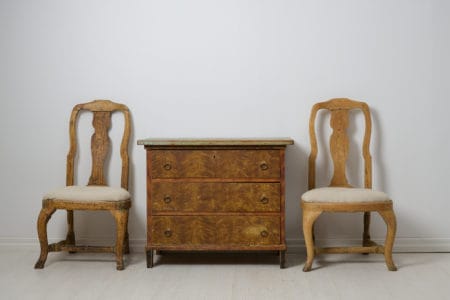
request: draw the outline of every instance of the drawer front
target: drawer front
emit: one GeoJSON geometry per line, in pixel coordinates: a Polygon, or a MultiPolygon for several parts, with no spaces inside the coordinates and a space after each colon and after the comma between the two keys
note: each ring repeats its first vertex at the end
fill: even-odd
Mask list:
{"type": "Polygon", "coordinates": [[[152,219],[152,245],[157,246],[175,246],[173,245],[194,246],[204,245],[237,246],[280,245],[280,220],[279,216],[179,216],[154,216],[152,219]]]}
{"type": "Polygon", "coordinates": [[[151,173],[153,178],[280,178],[280,172],[281,168],[279,150],[152,150],[152,168],[151,173]]]}
{"type": "Polygon", "coordinates": [[[152,150],[151,160],[152,158],[152,178],[209,178],[214,177],[215,169],[215,162],[214,151],[194,150],[152,150]]]}
{"type": "Polygon", "coordinates": [[[203,183],[167,182],[152,182],[151,189],[152,209],[153,213],[162,212],[171,212],[175,211],[184,212],[280,212],[280,183],[203,183]]]}
{"type": "Polygon", "coordinates": [[[280,154],[279,150],[218,150],[216,156],[217,165],[216,165],[218,177],[229,178],[280,178],[280,154]]]}

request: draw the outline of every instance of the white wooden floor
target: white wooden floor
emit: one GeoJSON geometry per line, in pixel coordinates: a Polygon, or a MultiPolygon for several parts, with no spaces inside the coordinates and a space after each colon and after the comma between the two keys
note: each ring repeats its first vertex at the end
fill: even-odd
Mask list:
{"type": "Polygon", "coordinates": [[[125,271],[116,271],[113,255],[104,254],[80,254],[50,253],[44,270],[34,270],[33,266],[38,256],[38,250],[24,249],[20,250],[0,249],[0,299],[196,299],[386,299],[450,299],[450,253],[432,254],[396,253],[393,257],[399,269],[396,273],[387,271],[382,255],[321,255],[316,261],[314,270],[308,273],[301,272],[305,254],[288,254],[287,259],[287,269],[280,270],[276,257],[266,255],[210,254],[170,254],[158,257],[157,265],[152,269],[146,269],[144,253],[135,253],[127,256],[125,271]]]}

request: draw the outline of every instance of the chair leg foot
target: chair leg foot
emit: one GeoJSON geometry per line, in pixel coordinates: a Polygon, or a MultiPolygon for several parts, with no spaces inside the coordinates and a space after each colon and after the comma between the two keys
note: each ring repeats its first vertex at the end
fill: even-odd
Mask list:
{"type": "Polygon", "coordinates": [[[397,267],[395,265],[393,261],[392,255],[391,251],[390,253],[385,253],[385,259],[387,267],[389,271],[397,271],[397,267]]]}
{"type": "Polygon", "coordinates": [[[46,259],[43,260],[39,259],[36,263],[34,267],[36,269],[43,269],[45,264],[46,259]]]}
{"type": "Polygon", "coordinates": [[[323,212],[316,210],[309,210],[303,209],[303,230],[306,247],[307,253],[307,260],[302,271],[306,272],[310,271],[313,263],[315,252],[314,240],[313,235],[313,229],[314,223],[319,216],[323,212]]]}
{"type": "Polygon", "coordinates": [[[125,240],[126,238],[126,230],[128,219],[128,209],[122,209],[120,210],[115,210],[111,211],[111,212],[115,219],[116,223],[117,231],[115,251],[116,257],[116,265],[117,263],[116,270],[123,270],[124,268],[123,257],[125,240]]]}
{"type": "Polygon", "coordinates": [[[38,235],[40,244],[40,256],[34,267],[36,269],[43,269],[45,264],[49,250],[47,234],[47,224],[52,215],[56,209],[52,208],[42,208],[38,217],[37,226],[38,235]]]}
{"type": "Polygon", "coordinates": [[[397,271],[397,267],[394,265],[387,265],[389,271],[397,271]]]}
{"type": "Polygon", "coordinates": [[[392,253],[393,246],[396,233],[396,218],[393,210],[386,210],[384,211],[379,211],[380,216],[381,215],[387,226],[387,231],[385,243],[384,248],[384,254],[387,267],[389,271],[397,271],[397,268],[393,262],[392,253]]]}

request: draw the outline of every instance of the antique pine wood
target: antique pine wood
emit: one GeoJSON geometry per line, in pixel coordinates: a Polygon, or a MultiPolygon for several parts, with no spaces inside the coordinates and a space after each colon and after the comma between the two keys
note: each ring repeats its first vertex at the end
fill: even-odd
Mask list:
{"type": "MultiPolygon", "coordinates": [[[[57,251],[82,252],[108,252],[115,253],[116,257],[117,269],[121,271],[124,267],[123,260],[123,253],[129,253],[127,222],[128,224],[128,211],[131,205],[131,199],[116,201],[71,201],[55,199],[45,199],[42,204],[42,209],[39,215],[37,225],[38,233],[41,249],[41,254],[34,268],[43,268],[49,251],[57,251]],[[73,210],[109,210],[117,223],[116,243],[115,247],[83,246],[75,245],[74,222],[73,210]],[[67,210],[68,233],[65,240],[49,245],[47,235],[47,223],[57,208],[67,210]]],[[[92,170],[88,185],[108,185],[104,174],[106,158],[109,152],[110,142],[108,131],[111,124],[111,114],[116,111],[124,113],[124,132],[120,147],[120,154],[122,163],[121,182],[121,188],[128,189],[128,176],[129,168],[128,145],[130,133],[130,115],[129,110],[125,105],[112,102],[108,100],[96,100],[88,103],[79,104],[74,107],[71,114],[69,131],[70,135],[70,148],[67,156],[66,185],[70,186],[74,185],[75,160],[77,147],[76,125],[78,116],[81,111],[89,111],[93,113],[93,126],[95,131],[91,138],[92,170]]]]}
{"type": "Polygon", "coordinates": [[[146,147],[147,157],[147,267],[153,267],[153,251],[226,251],[230,250],[243,251],[277,251],[280,255],[280,267],[284,267],[286,245],[285,240],[285,201],[284,156],[286,146],[294,142],[290,139],[146,139],[137,142],[146,147]]]}
{"type": "MultiPolygon", "coordinates": [[[[306,202],[301,199],[301,205],[303,212],[303,230],[307,252],[307,260],[303,270],[310,272],[315,254],[326,253],[379,253],[384,254],[387,266],[390,271],[397,270],[392,258],[392,251],[396,230],[396,220],[391,200],[380,202],[306,202]],[[364,227],[362,247],[335,247],[319,248],[314,245],[314,221],[324,212],[364,212],[364,227]],[[387,225],[387,232],[384,246],[378,245],[370,239],[369,229],[370,225],[370,214],[373,210],[378,212],[387,225]]],[[[311,147],[311,153],[309,157],[309,164],[308,185],[309,189],[315,189],[315,163],[318,151],[315,129],[315,123],[317,112],[323,108],[331,112],[330,124],[333,131],[330,138],[330,150],[334,168],[334,173],[329,187],[350,187],[346,177],[346,163],[348,155],[349,142],[346,130],[348,126],[350,110],[359,109],[363,111],[365,122],[365,130],[362,149],[364,164],[364,187],[372,189],[372,163],[369,149],[371,132],[371,120],[369,107],[366,103],[354,101],[349,99],[331,99],[331,100],[315,104],[312,109],[309,124],[311,147]]]]}

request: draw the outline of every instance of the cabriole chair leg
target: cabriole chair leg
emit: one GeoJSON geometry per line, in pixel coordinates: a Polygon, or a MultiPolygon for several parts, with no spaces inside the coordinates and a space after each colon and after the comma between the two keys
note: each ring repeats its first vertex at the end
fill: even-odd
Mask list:
{"type": "Polygon", "coordinates": [[[388,267],[389,271],[397,271],[397,268],[393,262],[392,253],[393,246],[396,233],[396,218],[393,210],[386,210],[382,211],[379,211],[380,216],[381,215],[387,226],[387,231],[385,243],[384,248],[384,254],[387,267],[388,267]]]}
{"type": "Polygon", "coordinates": [[[38,217],[37,226],[38,234],[40,245],[40,256],[34,267],[36,269],[43,269],[47,258],[49,245],[48,246],[47,229],[47,224],[50,219],[52,214],[57,210],[53,208],[42,208],[38,217]]]}
{"type": "Polygon", "coordinates": [[[315,221],[321,213],[321,211],[310,211],[303,208],[303,230],[306,247],[307,253],[307,260],[302,271],[306,272],[310,271],[313,263],[315,252],[314,240],[313,235],[313,226],[315,221]]]}

